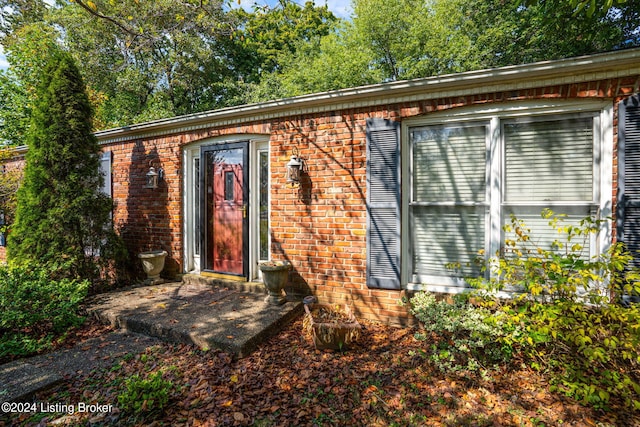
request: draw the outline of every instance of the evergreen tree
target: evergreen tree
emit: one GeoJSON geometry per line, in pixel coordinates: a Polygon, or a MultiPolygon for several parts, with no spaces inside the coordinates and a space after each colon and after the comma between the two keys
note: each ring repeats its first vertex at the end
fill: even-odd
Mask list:
{"type": "Polygon", "coordinates": [[[14,264],[23,264],[35,262],[59,269],[67,276],[93,278],[98,271],[96,252],[103,249],[105,243],[111,241],[110,213],[113,204],[109,197],[100,192],[103,179],[99,172],[100,148],[91,128],[92,109],[79,71],[69,54],[59,51],[52,55],[45,68],[44,76],[36,92],[36,101],[31,118],[31,124],[26,138],[28,147],[23,182],[19,190],[15,222],[9,235],[8,248],[9,261],[14,264]]]}

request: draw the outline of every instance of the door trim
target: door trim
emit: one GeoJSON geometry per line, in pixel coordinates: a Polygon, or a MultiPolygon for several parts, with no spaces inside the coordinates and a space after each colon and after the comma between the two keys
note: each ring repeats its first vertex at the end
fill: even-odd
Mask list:
{"type": "Polygon", "coordinates": [[[242,223],[242,273],[236,273],[224,271],[218,271],[207,267],[209,252],[209,239],[207,235],[207,222],[211,214],[208,212],[206,176],[208,166],[205,160],[207,153],[224,151],[242,149],[242,160],[243,164],[242,183],[242,190],[243,196],[242,201],[246,212],[250,209],[249,190],[250,177],[248,171],[250,171],[251,166],[249,162],[249,140],[239,142],[205,145],[200,146],[200,207],[201,253],[201,272],[212,273],[232,277],[237,277],[248,281],[249,273],[249,215],[244,215],[242,223]]]}
{"type": "MultiPolygon", "coordinates": [[[[267,261],[271,258],[270,245],[271,241],[269,227],[266,234],[267,258],[260,258],[260,249],[261,245],[260,238],[261,216],[260,216],[261,176],[261,170],[260,155],[265,152],[267,156],[267,215],[269,216],[271,211],[270,206],[270,152],[268,140],[262,140],[256,141],[252,140],[250,146],[250,164],[251,162],[249,191],[250,195],[249,223],[250,229],[249,233],[250,239],[250,259],[249,280],[261,280],[261,273],[258,267],[259,261],[267,261]]],[[[270,217],[268,217],[268,224],[270,224],[270,217]]]]}
{"type": "MultiPolygon", "coordinates": [[[[199,176],[194,176],[194,159],[200,159],[201,147],[206,146],[228,144],[249,141],[250,171],[252,178],[249,185],[250,236],[249,280],[260,280],[260,272],[258,268],[259,256],[259,228],[255,226],[259,220],[259,152],[265,151],[269,154],[270,143],[270,136],[263,134],[238,134],[209,138],[197,141],[183,147],[182,162],[183,189],[182,193],[183,207],[183,272],[187,273],[207,275],[201,267],[195,248],[196,240],[200,240],[201,236],[194,235],[198,229],[195,225],[196,214],[195,209],[197,204],[194,187],[199,180],[199,176]]],[[[231,276],[227,278],[238,280],[238,276],[231,276]]]]}

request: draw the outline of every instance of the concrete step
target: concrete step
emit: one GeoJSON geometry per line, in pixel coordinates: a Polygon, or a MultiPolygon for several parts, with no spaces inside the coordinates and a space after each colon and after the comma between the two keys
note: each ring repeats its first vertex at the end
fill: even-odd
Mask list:
{"type": "Polygon", "coordinates": [[[211,281],[188,277],[182,282],[178,282],[133,288],[128,290],[99,295],[91,301],[89,311],[103,321],[125,330],[160,338],[167,341],[194,344],[204,349],[218,348],[238,357],[243,357],[249,354],[260,342],[281,330],[283,326],[302,314],[303,306],[301,301],[289,301],[282,305],[273,305],[265,302],[266,292],[257,290],[256,284],[239,284],[235,286],[227,281],[218,282],[214,286],[211,281]]]}
{"type": "Polygon", "coordinates": [[[243,292],[252,292],[266,295],[266,289],[263,283],[259,282],[249,282],[237,280],[231,280],[220,278],[197,274],[188,273],[183,275],[181,279],[183,284],[204,285],[234,289],[243,292]]]}

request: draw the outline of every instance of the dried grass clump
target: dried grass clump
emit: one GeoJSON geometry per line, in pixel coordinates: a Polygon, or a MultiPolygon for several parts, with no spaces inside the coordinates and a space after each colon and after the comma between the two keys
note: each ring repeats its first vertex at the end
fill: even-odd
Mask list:
{"type": "Polygon", "coordinates": [[[304,306],[306,313],[303,322],[303,328],[306,334],[312,338],[317,349],[326,349],[343,350],[359,338],[361,328],[348,306],[341,307],[340,305],[333,306],[322,304],[312,304],[304,306]]]}

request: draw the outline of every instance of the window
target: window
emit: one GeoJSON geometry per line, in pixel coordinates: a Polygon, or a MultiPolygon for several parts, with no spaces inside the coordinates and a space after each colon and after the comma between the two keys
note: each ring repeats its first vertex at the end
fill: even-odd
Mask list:
{"type": "Polygon", "coordinates": [[[192,182],[193,180],[191,199],[193,202],[193,207],[192,211],[193,217],[193,228],[194,232],[193,247],[193,253],[196,257],[200,255],[201,244],[200,205],[201,200],[200,187],[200,158],[193,158],[192,182]]]}
{"type": "Polygon", "coordinates": [[[0,247],[6,247],[6,220],[5,215],[3,211],[0,211],[0,247]]]}
{"type": "MultiPolygon", "coordinates": [[[[525,221],[536,237],[540,246],[550,250],[557,235],[547,225],[548,221],[541,218],[540,213],[545,207],[551,208],[554,212],[568,215],[568,222],[575,222],[591,214],[596,214],[594,178],[594,116],[585,117],[568,117],[535,121],[515,120],[505,121],[502,126],[504,142],[504,197],[503,204],[505,221],[512,214],[525,221]]],[[[584,253],[589,254],[588,246],[584,253]]]]}
{"type": "MultiPolygon", "coordinates": [[[[509,112],[488,114],[478,120],[470,113],[466,122],[462,114],[453,119],[436,122],[431,117],[428,124],[414,123],[407,126],[408,152],[404,173],[408,174],[405,203],[408,213],[404,227],[407,279],[409,283],[453,287],[467,286],[463,278],[482,274],[473,261],[480,249],[488,255],[492,255],[503,246],[506,236],[502,229],[512,214],[525,221],[540,244],[549,248],[556,237],[540,214],[544,208],[551,208],[554,212],[568,215],[567,223],[575,223],[589,214],[608,216],[611,199],[609,184],[610,164],[604,171],[602,165],[611,163],[611,148],[604,149],[600,141],[607,130],[601,125],[602,117],[610,117],[605,111],[571,113],[567,111],[551,114],[509,116],[509,112]],[[601,188],[609,193],[602,197],[601,188]]],[[[597,243],[605,240],[592,238],[585,249],[585,256],[593,255],[600,249],[597,243]]]]}
{"type": "Polygon", "coordinates": [[[259,150],[258,152],[260,168],[259,169],[259,260],[269,260],[269,152],[266,150],[259,150]]]}
{"type": "Polygon", "coordinates": [[[103,178],[104,179],[100,190],[106,195],[111,196],[112,194],[112,181],[111,164],[112,154],[109,150],[101,154],[100,159],[99,171],[103,178]]]}
{"type": "Polygon", "coordinates": [[[413,274],[415,278],[434,275],[447,275],[447,263],[458,262],[463,266],[462,273],[466,275],[477,273],[472,266],[476,251],[484,246],[485,226],[487,207],[486,162],[487,140],[487,126],[483,124],[472,125],[432,126],[411,129],[410,134],[412,145],[412,178],[411,225],[413,241],[413,274]]]}
{"type": "Polygon", "coordinates": [[[233,171],[226,171],[224,177],[225,175],[224,182],[224,201],[234,201],[234,187],[235,179],[233,171]]]}

